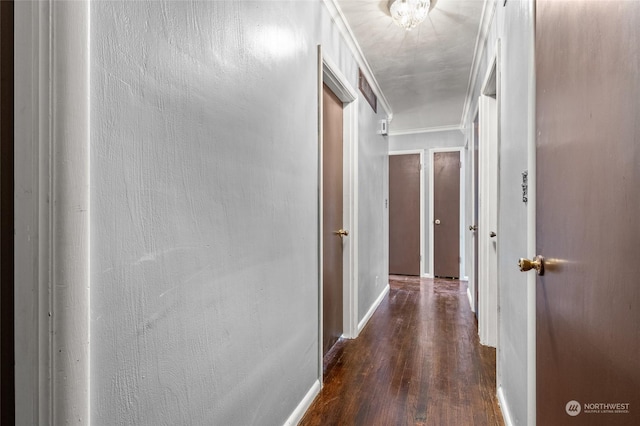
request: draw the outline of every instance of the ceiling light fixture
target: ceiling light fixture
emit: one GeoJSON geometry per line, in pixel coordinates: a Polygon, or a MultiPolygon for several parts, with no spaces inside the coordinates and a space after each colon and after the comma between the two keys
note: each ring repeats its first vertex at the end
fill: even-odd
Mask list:
{"type": "Polygon", "coordinates": [[[394,0],[389,9],[394,22],[399,26],[408,31],[412,29],[425,20],[429,12],[430,2],[429,0],[394,0]]]}

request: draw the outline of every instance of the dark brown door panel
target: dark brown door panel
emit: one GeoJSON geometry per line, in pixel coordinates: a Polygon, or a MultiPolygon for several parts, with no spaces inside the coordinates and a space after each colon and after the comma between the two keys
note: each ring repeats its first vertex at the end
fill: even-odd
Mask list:
{"type": "Polygon", "coordinates": [[[343,254],[342,237],[335,233],[343,228],[343,104],[325,84],[323,90],[323,354],[328,351],[343,333],[343,254]]]}
{"type": "Polygon", "coordinates": [[[536,84],[537,238],[538,254],[545,256],[545,274],[537,278],[537,425],[595,425],[640,425],[640,261],[640,126],[640,1],[561,1],[539,0],[536,6],[536,84]]]}
{"type": "Polygon", "coordinates": [[[401,155],[390,155],[389,160],[389,273],[394,274],[419,276],[420,270],[420,154],[405,154],[401,155]]]}

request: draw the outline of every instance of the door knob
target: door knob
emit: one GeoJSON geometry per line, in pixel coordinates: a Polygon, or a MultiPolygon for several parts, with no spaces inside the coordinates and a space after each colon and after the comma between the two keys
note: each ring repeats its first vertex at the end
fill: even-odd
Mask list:
{"type": "Polygon", "coordinates": [[[497,234],[496,233],[492,231],[490,234],[491,239],[492,238],[496,237],[497,234]]]}
{"type": "Polygon", "coordinates": [[[339,230],[334,232],[334,234],[339,235],[342,239],[342,237],[350,235],[348,234],[350,233],[346,230],[342,229],[339,230]]]}
{"type": "Polygon", "coordinates": [[[471,225],[470,227],[469,225],[469,230],[472,231],[477,231],[477,225],[471,225]]]}
{"type": "Polygon", "coordinates": [[[441,223],[442,222],[438,219],[437,219],[434,221],[435,225],[440,225],[441,223]]]}
{"type": "Polygon", "coordinates": [[[544,275],[544,257],[538,255],[532,260],[524,258],[519,259],[518,264],[521,272],[525,272],[535,268],[537,274],[541,276],[544,275]]]}

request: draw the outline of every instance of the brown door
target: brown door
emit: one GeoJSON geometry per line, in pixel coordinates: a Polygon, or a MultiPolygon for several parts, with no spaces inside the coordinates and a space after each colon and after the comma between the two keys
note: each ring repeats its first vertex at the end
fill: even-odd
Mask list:
{"type": "Polygon", "coordinates": [[[389,160],[389,270],[390,274],[420,276],[420,154],[404,154],[402,155],[390,155],[389,160]]]}
{"type": "Polygon", "coordinates": [[[338,231],[343,228],[343,104],[327,86],[323,84],[323,353],[326,353],[343,333],[343,248],[342,239],[348,237],[339,235],[338,231]]]}
{"type": "Polygon", "coordinates": [[[14,316],[13,299],[14,273],[13,266],[14,258],[13,187],[14,183],[13,150],[13,94],[14,84],[13,71],[14,67],[13,54],[13,1],[0,1],[0,59],[2,63],[0,70],[0,379],[0,416],[2,424],[14,424],[14,316]]]}
{"type": "Polygon", "coordinates": [[[459,278],[459,262],[460,190],[460,152],[455,152],[435,152],[433,159],[434,193],[433,197],[434,207],[434,276],[441,277],[459,278]]]}
{"type": "Polygon", "coordinates": [[[537,278],[537,425],[640,425],[640,218],[640,1],[560,1],[538,0],[536,15],[536,69],[537,241],[538,253],[547,259],[545,275],[537,278]]]}

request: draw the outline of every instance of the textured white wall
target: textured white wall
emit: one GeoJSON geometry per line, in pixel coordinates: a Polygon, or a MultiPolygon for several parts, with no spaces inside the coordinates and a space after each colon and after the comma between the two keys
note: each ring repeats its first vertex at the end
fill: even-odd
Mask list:
{"type": "Polygon", "coordinates": [[[392,151],[413,150],[452,147],[462,147],[465,143],[464,134],[459,130],[448,130],[443,131],[420,133],[401,135],[393,135],[390,137],[389,150],[392,151]]]}
{"type": "Polygon", "coordinates": [[[500,277],[499,299],[501,320],[499,324],[499,335],[502,343],[498,355],[500,381],[514,426],[527,424],[527,409],[528,387],[527,368],[529,361],[527,351],[527,308],[529,301],[527,294],[527,276],[516,268],[517,258],[528,256],[527,223],[527,205],[522,202],[522,172],[527,170],[528,159],[527,148],[529,132],[528,125],[529,111],[528,88],[528,77],[530,46],[530,26],[533,19],[528,1],[515,1],[502,8],[498,16],[503,25],[501,46],[502,62],[502,89],[500,165],[499,230],[500,239],[498,257],[498,265],[500,277]]]}
{"type": "MultiPolygon", "coordinates": [[[[91,400],[93,424],[173,425],[178,424],[283,424],[318,377],[318,226],[317,69],[316,44],[320,44],[357,88],[357,65],[320,2],[155,1],[141,2],[112,1],[92,3],[91,34],[91,129],[91,267],[92,271],[91,336],[91,400]]],[[[383,288],[370,278],[386,274],[387,253],[384,245],[385,139],[369,131],[377,117],[360,101],[360,299],[361,316],[383,288]]]]}
{"type": "Polygon", "coordinates": [[[374,115],[371,106],[363,99],[359,104],[360,114],[361,119],[359,125],[359,163],[358,178],[360,186],[359,191],[359,212],[358,216],[359,228],[359,253],[358,260],[359,266],[358,323],[362,320],[388,283],[388,210],[385,201],[388,197],[388,157],[389,139],[376,134],[378,120],[384,117],[379,105],[378,114],[374,115]]]}

